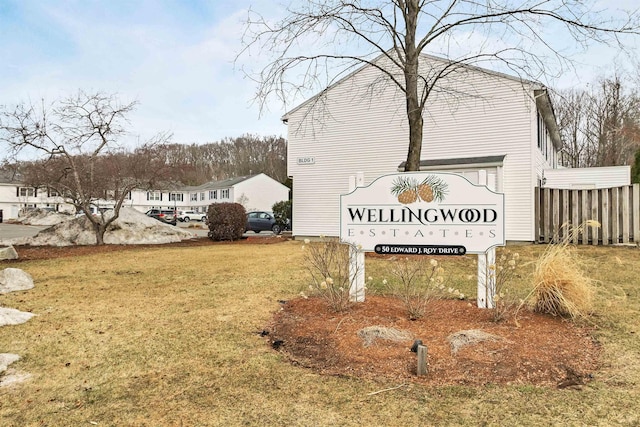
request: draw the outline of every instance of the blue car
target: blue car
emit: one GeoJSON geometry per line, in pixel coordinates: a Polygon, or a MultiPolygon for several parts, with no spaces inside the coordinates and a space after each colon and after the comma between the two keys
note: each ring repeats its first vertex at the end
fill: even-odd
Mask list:
{"type": "Polygon", "coordinates": [[[278,224],[277,224],[274,216],[272,212],[259,211],[254,212],[247,213],[246,231],[252,231],[256,233],[260,233],[262,231],[272,231],[276,235],[280,234],[283,228],[278,224]]]}

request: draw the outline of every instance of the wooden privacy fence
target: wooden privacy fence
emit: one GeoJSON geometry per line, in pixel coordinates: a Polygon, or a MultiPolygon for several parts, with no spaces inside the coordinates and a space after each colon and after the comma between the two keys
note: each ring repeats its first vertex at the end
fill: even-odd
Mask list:
{"type": "Polygon", "coordinates": [[[566,189],[536,188],[535,195],[536,241],[540,243],[547,243],[569,237],[572,243],[579,244],[605,245],[623,243],[633,243],[640,244],[640,183],[626,186],[600,189],[566,189]],[[584,223],[589,220],[596,220],[602,225],[598,228],[585,226],[580,232],[571,234],[571,229],[584,223]]]}

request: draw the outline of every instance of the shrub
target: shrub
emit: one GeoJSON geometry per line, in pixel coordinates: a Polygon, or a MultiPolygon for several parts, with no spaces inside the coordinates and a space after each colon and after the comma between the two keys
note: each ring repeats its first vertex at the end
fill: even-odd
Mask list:
{"type": "Polygon", "coordinates": [[[426,259],[422,257],[410,258],[405,257],[393,261],[390,273],[393,278],[392,282],[383,281],[393,295],[400,299],[404,305],[410,320],[415,320],[423,317],[427,310],[428,303],[433,300],[450,295],[464,300],[464,295],[455,289],[445,287],[443,275],[444,270],[435,259],[426,259]]]}
{"type": "Polygon", "coordinates": [[[513,279],[516,274],[516,268],[519,255],[517,252],[512,252],[508,250],[504,250],[500,256],[496,261],[495,265],[488,265],[487,278],[494,278],[495,282],[495,293],[493,297],[494,306],[493,311],[493,321],[497,322],[505,319],[508,313],[517,305],[518,301],[515,296],[511,294],[510,286],[513,279]]]}
{"type": "Polygon", "coordinates": [[[292,202],[289,200],[285,201],[276,202],[272,207],[273,214],[277,224],[280,225],[281,229],[284,230],[288,228],[291,223],[292,215],[292,202]]]}
{"type": "Polygon", "coordinates": [[[209,206],[207,214],[209,231],[208,236],[211,239],[216,241],[229,240],[237,240],[241,239],[246,227],[246,214],[245,209],[240,203],[214,203],[209,206]]]}
{"type": "Polygon", "coordinates": [[[349,246],[334,239],[311,243],[307,238],[303,247],[305,252],[304,257],[305,267],[311,276],[310,290],[325,299],[331,309],[338,312],[347,310],[352,304],[349,293],[351,282],[349,271],[349,246]]]}

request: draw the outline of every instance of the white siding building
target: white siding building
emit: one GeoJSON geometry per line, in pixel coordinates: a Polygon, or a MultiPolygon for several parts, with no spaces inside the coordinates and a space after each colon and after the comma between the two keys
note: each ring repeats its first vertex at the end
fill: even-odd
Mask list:
{"type": "MultiPolygon", "coordinates": [[[[163,209],[192,210],[205,213],[211,203],[232,202],[241,203],[247,211],[264,210],[269,212],[275,203],[289,199],[289,188],[265,174],[261,174],[245,176],[207,183],[196,187],[177,187],[172,190],[135,190],[128,194],[122,206],[131,207],[143,212],[153,208],[163,209]]],[[[64,202],[61,197],[48,193],[46,189],[36,189],[32,187],[28,187],[12,177],[0,175],[0,208],[3,212],[4,220],[17,219],[21,209],[28,208],[48,208],[58,211],[74,212],[75,208],[71,205],[64,202]]],[[[105,207],[113,206],[113,202],[101,200],[98,204],[105,207]]]]}
{"type": "Polygon", "coordinates": [[[130,200],[124,204],[144,212],[153,208],[164,209],[193,210],[199,212],[206,212],[209,205],[213,203],[234,202],[242,204],[247,211],[265,210],[270,211],[274,203],[289,199],[289,188],[265,174],[245,176],[218,181],[213,181],[199,186],[181,187],[171,190],[142,191],[138,190],[132,192],[130,200]]]}
{"type": "Polygon", "coordinates": [[[551,170],[545,170],[543,179],[544,187],[563,189],[595,189],[616,187],[628,185],[630,184],[631,167],[627,166],[615,166],[566,169],[563,168],[551,170]]]}
{"type": "MultiPolygon", "coordinates": [[[[561,142],[547,90],[541,85],[475,67],[464,67],[441,81],[430,97],[424,113],[424,133],[421,170],[459,172],[476,184],[479,170],[486,170],[498,191],[505,193],[506,224],[506,239],[513,241],[534,241],[534,189],[542,179],[543,170],[556,168],[561,142]]],[[[366,186],[378,176],[402,170],[408,147],[408,129],[404,95],[391,83],[381,84],[384,75],[372,66],[365,66],[330,87],[321,103],[312,98],[286,114],[283,119],[288,125],[288,172],[293,181],[293,235],[298,236],[339,235],[339,196],[348,192],[350,176],[362,171],[366,186]]],[[[447,62],[441,59],[424,55],[421,72],[425,74],[447,62]]]]}

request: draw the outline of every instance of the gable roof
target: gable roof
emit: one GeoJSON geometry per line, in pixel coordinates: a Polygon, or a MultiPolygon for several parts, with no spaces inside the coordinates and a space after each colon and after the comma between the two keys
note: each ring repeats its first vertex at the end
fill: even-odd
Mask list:
{"type": "MultiPolygon", "coordinates": [[[[372,66],[370,63],[375,63],[387,57],[387,54],[381,54],[370,61],[358,67],[324,89],[285,113],[281,118],[282,121],[286,123],[289,116],[333,88],[339,85],[361,71],[372,66]]],[[[460,67],[472,70],[521,83],[524,85],[532,85],[546,90],[543,84],[540,83],[484,68],[474,65],[464,63],[460,63],[460,67]]],[[[420,53],[420,57],[428,60],[446,63],[447,62],[454,62],[445,58],[424,53],[420,53]]]]}
{"type": "MultiPolygon", "coordinates": [[[[501,166],[504,161],[505,155],[497,155],[493,156],[474,157],[460,158],[439,159],[427,160],[420,160],[420,170],[434,168],[452,169],[458,167],[482,167],[501,166]]],[[[399,170],[404,170],[406,162],[402,162],[398,167],[399,170]]]]}
{"type": "Polygon", "coordinates": [[[197,186],[193,186],[183,187],[184,192],[185,191],[212,190],[217,189],[224,189],[232,187],[235,185],[253,178],[260,174],[256,174],[224,179],[219,181],[211,181],[201,185],[197,186]]]}
{"type": "MultiPolygon", "coordinates": [[[[460,63],[460,67],[509,80],[530,86],[533,91],[532,95],[534,99],[552,139],[554,145],[559,151],[562,147],[562,144],[559,130],[556,119],[555,114],[547,88],[541,83],[517,77],[500,72],[480,67],[475,65],[460,63]]],[[[312,102],[323,94],[350,78],[361,71],[372,66],[369,64],[364,64],[359,67],[323,90],[300,104],[284,114],[280,119],[285,123],[287,123],[289,116],[312,102]]],[[[445,62],[453,62],[447,59],[423,53],[419,57],[432,61],[445,62]]],[[[373,63],[385,58],[386,54],[381,54],[370,62],[373,63]]]]}

